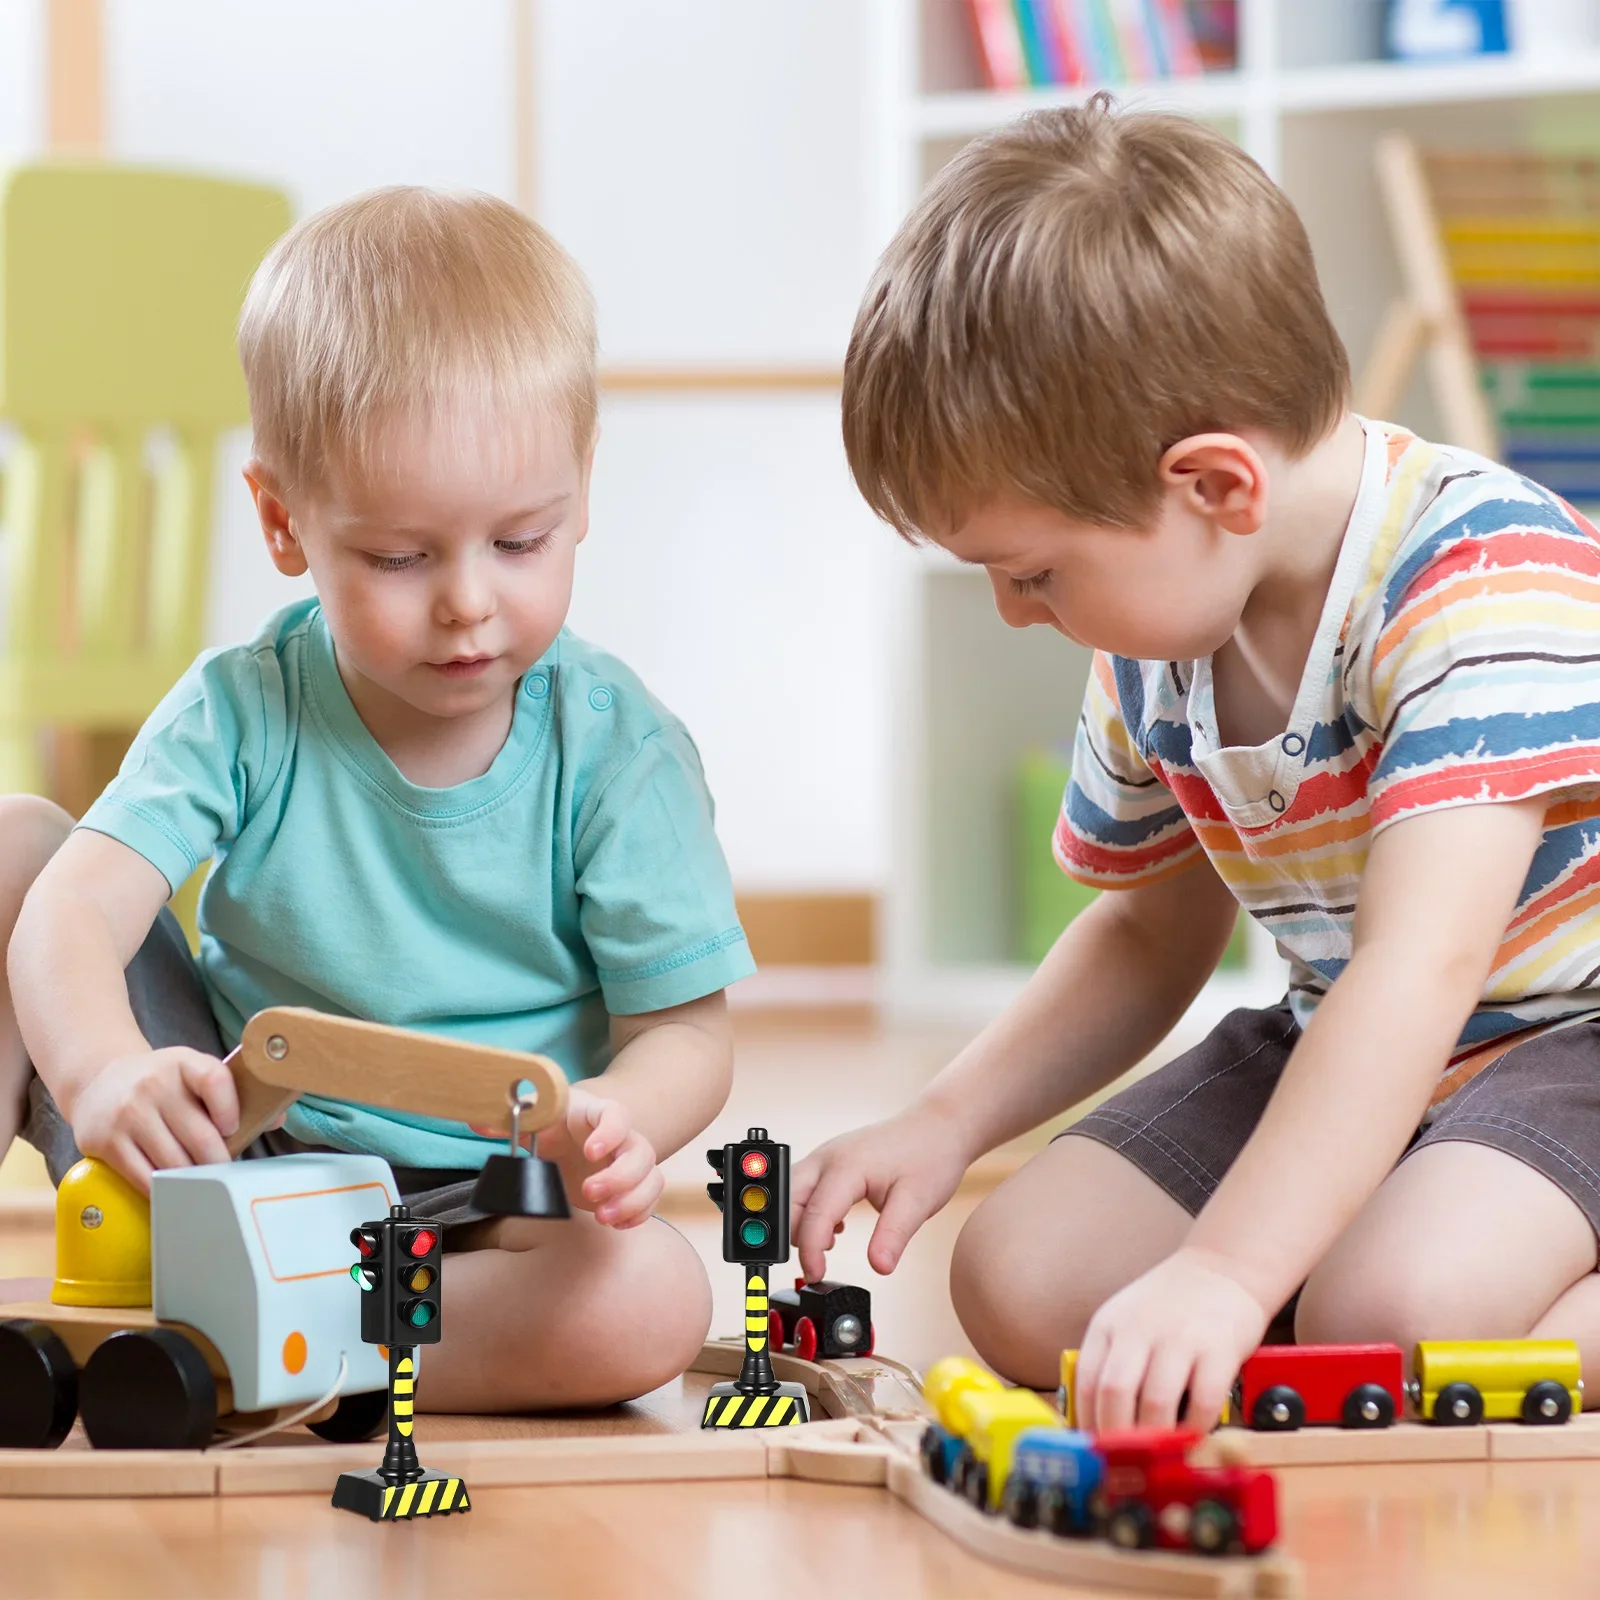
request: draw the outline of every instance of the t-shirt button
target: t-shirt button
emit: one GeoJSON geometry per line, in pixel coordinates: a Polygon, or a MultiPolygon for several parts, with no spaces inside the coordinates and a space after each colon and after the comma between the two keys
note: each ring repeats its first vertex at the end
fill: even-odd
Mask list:
{"type": "Polygon", "coordinates": [[[1278,791],[1272,790],[1268,796],[1269,803],[1274,812],[1281,813],[1285,810],[1286,803],[1284,798],[1278,791]]]}
{"type": "Polygon", "coordinates": [[[544,698],[549,692],[549,681],[547,677],[541,674],[532,674],[525,681],[525,693],[532,698],[544,698]]]}
{"type": "Polygon", "coordinates": [[[1306,748],[1306,743],[1301,735],[1290,733],[1284,737],[1281,743],[1282,748],[1287,755],[1294,756],[1299,754],[1306,748]]]}
{"type": "Polygon", "coordinates": [[[592,690],[589,696],[589,702],[593,709],[600,711],[604,711],[612,705],[613,699],[612,691],[603,686],[598,686],[592,690]]]}

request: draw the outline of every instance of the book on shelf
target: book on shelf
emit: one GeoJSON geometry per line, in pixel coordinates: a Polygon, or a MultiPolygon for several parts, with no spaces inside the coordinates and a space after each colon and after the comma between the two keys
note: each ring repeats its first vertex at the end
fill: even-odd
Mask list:
{"type": "Polygon", "coordinates": [[[1196,74],[1235,63],[1236,0],[965,0],[985,86],[1000,90],[1034,86],[1114,84],[1196,74]]]}

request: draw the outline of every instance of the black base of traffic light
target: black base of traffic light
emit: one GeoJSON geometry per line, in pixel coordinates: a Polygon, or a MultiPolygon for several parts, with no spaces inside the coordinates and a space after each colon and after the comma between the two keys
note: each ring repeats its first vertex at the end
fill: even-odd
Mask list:
{"type": "Polygon", "coordinates": [[[396,1521],[471,1510],[470,1501],[463,1479],[424,1469],[417,1478],[398,1484],[387,1482],[380,1471],[342,1473],[338,1478],[332,1500],[332,1506],[366,1516],[374,1522],[386,1520],[396,1521]]]}
{"type": "Polygon", "coordinates": [[[780,1383],[766,1393],[748,1391],[737,1381],[714,1384],[709,1394],[701,1425],[704,1429],[768,1427],[804,1424],[809,1420],[808,1399],[804,1386],[794,1383],[780,1383]]]}
{"type": "Polygon", "coordinates": [[[474,1186],[472,1201],[474,1208],[489,1215],[503,1215],[566,1220],[571,1214],[559,1169],[552,1163],[535,1156],[496,1154],[487,1159],[474,1186]]]}

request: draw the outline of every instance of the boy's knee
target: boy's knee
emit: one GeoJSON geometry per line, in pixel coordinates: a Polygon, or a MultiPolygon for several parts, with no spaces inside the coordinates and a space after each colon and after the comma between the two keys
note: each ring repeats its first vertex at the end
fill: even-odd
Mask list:
{"type": "Polygon", "coordinates": [[[616,1403],[635,1399],[678,1378],[694,1363],[709,1335],[713,1313],[710,1281],[697,1253],[684,1237],[659,1219],[652,1219],[639,1230],[649,1242],[629,1272],[629,1297],[636,1307],[623,1347],[615,1351],[614,1384],[616,1403]],[[667,1239],[649,1238],[649,1234],[666,1234],[667,1239]]]}
{"type": "Polygon", "coordinates": [[[72,830],[73,822],[69,814],[49,800],[30,795],[0,796],[0,878],[0,893],[7,899],[17,903],[72,830]]]}
{"type": "Polygon", "coordinates": [[[1461,1315],[1470,1311],[1450,1284],[1418,1262],[1344,1261],[1330,1258],[1311,1275],[1302,1290],[1295,1316],[1295,1340],[1304,1344],[1395,1343],[1408,1353],[1421,1338],[1470,1337],[1472,1331],[1461,1315]]]}
{"type": "Polygon", "coordinates": [[[1061,1350],[1076,1347],[1095,1307],[1073,1291],[1074,1275],[1062,1272],[1059,1260],[1046,1263],[1026,1228],[1010,1215],[1003,1189],[980,1205],[959,1234],[952,1257],[950,1283],[953,1306],[965,1332],[983,1361],[1011,1381],[1039,1388],[1052,1388],[1057,1384],[1061,1350]]]}

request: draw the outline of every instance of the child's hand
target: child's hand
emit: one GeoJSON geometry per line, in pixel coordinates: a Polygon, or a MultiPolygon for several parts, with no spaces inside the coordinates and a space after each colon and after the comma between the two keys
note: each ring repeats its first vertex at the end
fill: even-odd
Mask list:
{"type": "Polygon", "coordinates": [[[620,1229],[631,1228],[648,1220],[665,1184],[651,1143],[632,1126],[628,1106],[575,1086],[570,1089],[566,1117],[536,1135],[536,1154],[559,1165],[570,1185],[576,1185],[576,1203],[593,1213],[599,1223],[620,1229]]]}
{"type": "Polygon", "coordinates": [[[867,1250],[870,1265],[882,1275],[893,1271],[915,1231],[952,1198],[969,1160],[956,1128],[938,1113],[914,1107],[898,1116],[828,1141],[795,1167],[791,1184],[792,1228],[802,1271],[809,1282],[825,1276],[826,1254],[850,1209],[865,1197],[880,1214],[867,1250]]]}
{"type": "Polygon", "coordinates": [[[1242,1361],[1257,1347],[1271,1317],[1239,1282],[1202,1253],[1180,1249],[1107,1300],[1089,1323],[1077,1365],[1076,1394],[1080,1425],[1097,1431],[1134,1426],[1173,1426],[1187,1390],[1186,1420],[1204,1429],[1216,1422],[1242,1361]]]}
{"type": "Polygon", "coordinates": [[[172,1047],[114,1058],[80,1090],[73,1105],[70,1120],[76,1141],[83,1154],[101,1158],[141,1190],[148,1192],[152,1170],[229,1161],[225,1139],[238,1129],[239,1110],[235,1083],[227,1067],[218,1059],[188,1047],[172,1047]]]}

